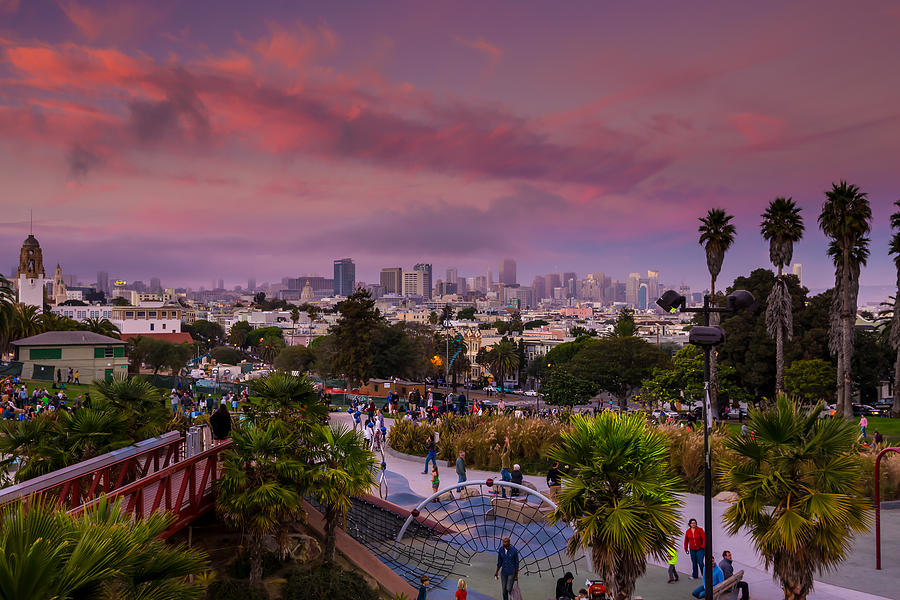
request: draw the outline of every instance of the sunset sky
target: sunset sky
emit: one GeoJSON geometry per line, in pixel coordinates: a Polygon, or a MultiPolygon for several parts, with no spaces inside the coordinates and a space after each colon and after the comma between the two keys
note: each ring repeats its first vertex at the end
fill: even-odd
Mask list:
{"type": "Polygon", "coordinates": [[[31,208],[48,270],[55,264],[89,282],[101,268],[116,276],[198,287],[221,277],[230,285],[313,272],[330,276],[333,258],[354,257],[358,279],[375,282],[380,267],[432,262],[438,280],[447,266],[457,266],[461,275],[482,274],[506,255],[518,259],[520,282],[528,284],[535,273],[603,271],[622,280],[632,271],[660,270],[663,282],[701,287],[707,279],[703,250],[697,244],[697,217],[716,206],[736,214],[738,241],[725,260],[722,281],[768,264],[767,247],[759,234],[759,215],[774,196],[792,196],[804,209],[808,233],[794,253],[808,287],[827,288],[834,279],[815,220],[830,182],[845,178],[868,192],[874,209],[872,255],[863,285],[891,285],[896,279],[887,248],[892,203],[900,197],[900,2],[770,2],[572,1],[417,2],[177,1],[0,0],[0,272],[15,264],[31,208]]]}

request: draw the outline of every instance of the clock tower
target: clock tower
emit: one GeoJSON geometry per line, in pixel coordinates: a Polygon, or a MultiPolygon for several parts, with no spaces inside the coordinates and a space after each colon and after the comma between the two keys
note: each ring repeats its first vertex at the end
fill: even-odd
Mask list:
{"type": "Polygon", "coordinates": [[[45,272],[42,259],[42,251],[38,242],[31,233],[23,243],[20,253],[20,258],[16,282],[18,302],[27,305],[35,306],[43,311],[44,301],[45,272]]]}

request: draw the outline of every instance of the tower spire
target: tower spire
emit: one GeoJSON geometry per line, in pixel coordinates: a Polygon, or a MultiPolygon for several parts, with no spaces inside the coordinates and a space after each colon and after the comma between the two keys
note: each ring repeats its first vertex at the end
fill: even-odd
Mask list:
{"type": "Polygon", "coordinates": [[[33,209],[30,209],[30,226],[29,231],[30,235],[33,235],[33,209]]]}

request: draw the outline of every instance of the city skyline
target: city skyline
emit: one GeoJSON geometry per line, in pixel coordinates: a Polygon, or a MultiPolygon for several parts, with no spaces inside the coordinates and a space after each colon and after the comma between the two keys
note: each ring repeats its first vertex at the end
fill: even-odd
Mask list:
{"type": "Polygon", "coordinates": [[[891,75],[900,47],[900,12],[889,2],[869,2],[849,10],[840,2],[757,3],[696,8],[657,1],[652,7],[573,2],[562,12],[523,3],[512,14],[498,6],[464,3],[458,6],[381,4],[287,6],[276,2],[217,2],[214,21],[202,2],[127,3],[35,0],[0,3],[0,177],[4,185],[4,216],[0,224],[0,251],[13,258],[28,232],[29,211],[34,211],[34,232],[50,261],[72,274],[107,272],[195,287],[223,277],[230,286],[251,277],[267,282],[307,271],[327,275],[334,259],[353,256],[358,279],[374,283],[385,266],[430,263],[440,275],[448,265],[463,275],[497,272],[500,259],[516,257],[518,282],[526,286],[537,273],[615,271],[621,281],[631,271],[660,270],[664,282],[701,289],[708,280],[703,250],[697,243],[697,218],[717,205],[735,214],[738,236],[723,265],[722,282],[769,265],[767,244],[759,234],[759,216],[775,196],[792,196],[804,210],[807,232],[794,251],[810,289],[830,288],[834,275],[816,219],[830,183],[846,178],[870,194],[874,214],[870,261],[861,278],[863,286],[891,285],[896,276],[887,249],[891,204],[900,194],[894,166],[900,119],[895,107],[900,86],[891,75]],[[851,48],[833,44],[850,26],[859,35],[851,48]]]}

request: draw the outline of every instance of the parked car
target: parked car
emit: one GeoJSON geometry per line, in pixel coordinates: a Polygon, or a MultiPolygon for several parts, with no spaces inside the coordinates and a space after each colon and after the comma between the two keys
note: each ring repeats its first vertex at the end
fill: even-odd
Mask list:
{"type": "Polygon", "coordinates": [[[528,390],[524,392],[524,396],[535,397],[538,395],[536,390],[528,390]]]}
{"type": "Polygon", "coordinates": [[[727,411],[726,415],[726,419],[731,420],[740,420],[747,417],[748,413],[746,409],[738,408],[732,408],[727,411]]]}

